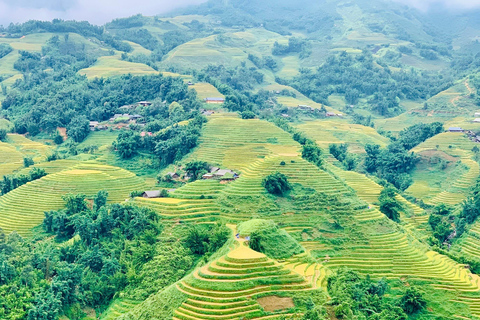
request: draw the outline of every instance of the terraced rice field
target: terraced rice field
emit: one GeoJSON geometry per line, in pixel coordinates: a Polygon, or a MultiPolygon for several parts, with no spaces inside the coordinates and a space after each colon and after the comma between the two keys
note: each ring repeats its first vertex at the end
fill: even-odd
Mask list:
{"type": "Polygon", "coordinates": [[[326,172],[319,169],[316,166],[297,156],[283,156],[277,155],[267,157],[256,161],[243,171],[241,177],[234,182],[229,184],[223,191],[223,193],[232,195],[251,196],[266,193],[262,185],[262,179],[266,176],[274,172],[278,171],[288,176],[290,183],[299,183],[305,186],[327,194],[341,194],[349,192],[344,184],[326,172]],[[283,161],[285,165],[279,164],[283,161]]]}
{"type": "Polygon", "coordinates": [[[109,191],[109,202],[123,202],[129,195],[132,190],[144,189],[144,181],[130,172],[114,167],[92,163],[83,163],[69,169],[45,176],[41,179],[28,183],[0,197],[0,226],[7,234],[15,230],[22,235],[29,235],[32,228],[42,223],[45,211],[61,209],[64,205],[62,195],[68,193],[82,193],[92,198],[98,191],[105,189],[109,191]]]}
{"type": "Polygon", "coordinates": [[[470,191],[471,186],[475,184],[480,174],[480,168],[478,163],[468,158],[462,158],[461,161],[470,168],[470,169],[463,175],[456,180],[449,189],[438,194],[431,202],[433,204],[440,202],[453,205],[459,203],[464,200],[470,191]]]}
{"type": "Polygon", "coordinates": [[[135,203],[149,208],[153,210],[163,218],[166,220],[170,220],[174,222],[180,221],[184,222],[207,223],[213,222],[219,219],[220,213],[220,207],[214,200],[210,199],[195,200],[191,199],[161,198],[150,199],[146,198],[136,198],[135,203]]]}
{"type": "Polygon", "coordinates": [[[189,297],[175,312],[173,320],[224,319],[279,319],[286,314],[286,310],[275,314],[264,311],[257,300],[258,295],[273,295],[280,292],[288,292],[311,289],[321,273],[313,271],[312,281],[307,281],[303,276],[260,253],[252,250],[241,241],[236,241],[235,248],[226,255],[197,270],[189,277],[177,284],[177,289],[189,297]]]}
{"type": "Polygon", "coordinates": [[[377,144],[384,148],[388,144],[389,140],[385,137],[381,136],[375,129],[357,124],[351,124],[343,120],[338,119],[334,120],[320,120],[310,121],[296,126],[300,131],[305,132],[308,136],[316,141],[318,145],[328,150],[328,146],[333,143],[349,143],[351,152],[364,153],[364,145],[368,143],[372,144],[377,144]]]}
{"type": "Polygon", "coordinates": [[[290,135],[269,122],[263,121],[257,119],[249,120],[243,120],[232,114],[215,114],[209,117],[209,122],[206,124],[200,139],[200,146],[185,161],[196,159],[223,166],[233,169],[241,171],[255,161],[268,155],[275,154],[279,154],[294,155],[298,154],[299,146],[290,136],[290,135]]]}
{"type": "Polygon", "coordinates": [[[114,132],[106,131],[95,131],[90,133],[84,141],[78,145],[78,148],[83,148],[83,147],[95,145],[99,147],[106,146],[111,146],[113,142],[114,141],[115,141],[119,133],[120,132],[112,131],[114,132]]]}
{"type": "Polygon", "coordinates": [[[2,176],[13,173],[14,171],[23,167],[23,154],[20,152],[13,146],[7,143],[0,142],[0,177],[4,177],[2,176]]]}
{"type": "Polygon", "coordinates": [[[115,320],[121,315],[130,311],[131,310],[141,302],[133,300],[127,299],[118,299],[113,302],[112,303],[109,307],[102,315],[100,319],[103,320],[115,320]]]}
{"type": "Polygon", "coordinates": [[[98,58],[97,62],[92,66],[85,69],[79,70],[79,74],[86,75],[90,79],[104,77],[120,76],[125,74],[140,75],[157,74],[159,73],[147,65],[140,63],[135,63],[121,60],[119,54],[114,56],[105,56],[98,58]]]}
{"type": "Polygon", "coordinates": [[[46,156],[52,151],[52,147],[41,143],[30,140],[22,135],[14,134],[9,134],[8,137],[10,144],[19,150],[23,155],[33,157],[34,162],[39,162],[44,160],[46,156]]]}
{"type": "Polygon", "coordinates": [[[197,83],[192,86],[190,86],[190,88],[195,90],[197,93],[198,98],[202,100],[208,97],[219,97],[223,98],[225,96],[219,92],[214,86],[208,83],[197,83]]]}
{"type": "Polygon", "coordinates": [[[470,155],[472,149],[476,144],[468,139],[463,133],[456,133],[446,132],[437,135],[427,140],[411,150],[417,153],[428,150],[440,150],[444,152],[453,156],[457,156],[464,157],[470,155]]]}
{"type": "MultiPolygon", "coordinates": [[[[375,277],[398,278],[407,278],[427,281],[431,283],[434,288],[442,290],[454,291],[462,295],[467,295],[471,292],[479,292],[479,277],[473,274],[467,269],[450,259],[435,252],[424,249],[415,242],[408,240],[408,235],[399,231],[387,234],[372,234],[366,243],[353,244],[339,256],[332,257],[325,265],[330,268],[336,268],[346,266],[362,273],[369,274],[375,277]]],[[[472,303],[471,311],[476,317],[480,315],[472,303]]]]}

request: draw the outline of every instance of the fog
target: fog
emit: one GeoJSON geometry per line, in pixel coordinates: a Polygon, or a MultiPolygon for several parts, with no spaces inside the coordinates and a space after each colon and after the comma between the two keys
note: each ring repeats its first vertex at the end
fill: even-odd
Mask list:
{"type": "Polygon", "coordinates": [[[65,19],[86,20],[95,24],[103,24],[116,18],[131,16],[139,13],[150,16],[165,13],[174,9],[189,5],[205,2],[205,0],[178,0],[174,1],[168,0],[69,0],[0,0],[0,24],[5,26],[12,22],[24,22],[32,19],[39,20],[51,20],[56,18],[65,19]]]}
{"type": "Polygon", "coordinates": [[[480,8],[480,0],[393,0],[413,7],[414,7],[423,11],[427,11],[433,9],[445,9],[458,11],[462,11],[476,8],[480,8]]]}
{"type": "MultiPolygon", "coordinates": [[[[40,20],[51,20],[55,18],[65,19],[86,20],[95,24],[103,24],[116,18],[129,16],[140,13],[146,15],[153,15],[165,13],[171,10],[190,5],[206,2],[206,0],[177,0],[175,1],[167,0],[55,0],[0,0],[0,24],[5,26],[12,22],[24,22],[31,19],[40,20]]],[[[444,8],[450,10],[460,11],[475,8],[480,8],[480,0],[386,0],[399,2],[414,7],[423,11],[427,11],[433,9],[444,8]]]]}

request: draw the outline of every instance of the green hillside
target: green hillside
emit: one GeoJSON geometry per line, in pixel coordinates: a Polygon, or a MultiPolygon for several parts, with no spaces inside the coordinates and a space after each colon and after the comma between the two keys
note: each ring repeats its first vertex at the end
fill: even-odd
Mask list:
{"type": "Polygon", "coordinates": [[[390,0],[210,1],[162,15],[121,17],[101,26],[75,21],[31,21],[0,28],[0,319],[125,320],[351,319],[384,320],[480,319],[480,58],[478,8],[467,12],[438,8],[422,11],[390,0]]]}

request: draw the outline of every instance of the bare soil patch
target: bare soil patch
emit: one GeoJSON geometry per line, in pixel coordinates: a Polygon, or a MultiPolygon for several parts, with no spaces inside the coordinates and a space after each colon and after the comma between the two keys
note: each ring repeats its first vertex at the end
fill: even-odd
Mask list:
{"type": "Polygon", "coordinates": [[[66,128],[62,127],[57,127],[57,129],[60,135],[63,137],[64,141],[68,138],[66,131],[66,128]]]}
{"type": "Polygon", "coordinates": [[[262,306],[265,311],[271,312],[279,310],[283,310],[287,309],[292,308],[295,306],[292,298],[290,297],[281,297],[277,296],[273,295],[275,296],[268,296],[257,299],[258,303],[262,306]]]}

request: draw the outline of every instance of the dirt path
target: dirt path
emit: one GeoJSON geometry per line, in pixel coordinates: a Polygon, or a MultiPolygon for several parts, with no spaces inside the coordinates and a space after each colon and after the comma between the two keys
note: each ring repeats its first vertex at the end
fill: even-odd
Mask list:
{"type": "Polygon", "coordinates": [[[467,89],[469,92],[469,94],[471,94],[475,93],[475,89],[474,89],[471,87],[470,86],[468,82],[468,78],[467,80],[465,80],[464,84],[467,89]]]}

